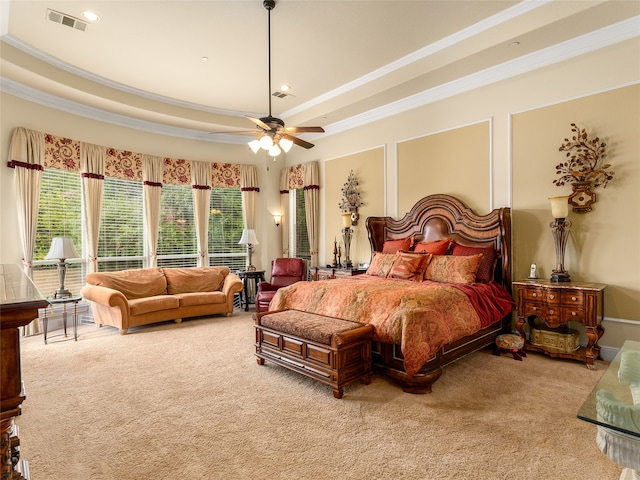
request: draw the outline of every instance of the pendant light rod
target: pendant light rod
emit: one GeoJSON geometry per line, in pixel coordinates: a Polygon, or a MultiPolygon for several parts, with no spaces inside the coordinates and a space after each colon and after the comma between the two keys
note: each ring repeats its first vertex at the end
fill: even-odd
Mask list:
{"type": "Polygon", "coordinates": [[[270,15],[271,11],[275,6],[275,0],[263,0],[263,6],[268,10],[268,91],[269,107],[268,116],[271,117],[272,116],[271,87],[271,28],[270,15]]]}

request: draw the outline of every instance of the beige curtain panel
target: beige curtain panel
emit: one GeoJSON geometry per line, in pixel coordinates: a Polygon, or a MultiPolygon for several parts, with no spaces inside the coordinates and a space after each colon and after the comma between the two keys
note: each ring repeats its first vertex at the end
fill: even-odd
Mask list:
{"type": "Polygon", "coordinates": [[[259,181],[257,168],[252,165],[241,165],[240,170],[241,177],[240,179],[240,183],[242,195],[243,211],[243,217],[245,228],[255,230],[256,204],[259,191],[259,181]]]}
{"type": "Polygon", "coordinates": [[[308,234],[308,238],[310,246],[311,265],[318,265],[319,239],[319,169],[318,162],[311,162],[304,165],[304,191],[306,219],[308,234]]]}
{"type": "Polygon", "coordinates": [[[210,196],[211,194],[211,163],[193,161],[191,165],[192,191],[193,195],[195,225],[197,237],[198,257],[198,266],[201,267],[209,266],[208,249],[208,233],[210,196]]]}
{"type": "Polygon", "coordinates": [[[282,217],[281,222],[282,257],[288,257],[289,255],[288,215],[289,209],[289,176],[290,168],[284,168],[281,173],[280,184],[280,206],[282,217]]]}
{"type": "MultiPolygon", "coordinates": [[[[17,217],[23,255],[22,260],[24,271],[28,276],[32,278],[32,266],[35,244],[40,193],[44,160],[44,134],[39,132],[20,127],[15,129],[12,135],[9,151],[9,159],[8,166],[14,169],[14,176],[17,210],[17,217]]],[[[36,319],[22,329],[22,335],[32,335],[42,332],[40,320],[36,319]]]]}
{"type": "Polygon", "coordinates": [[[145,227],[148,253],[147,262],[147,267],[157,267],[157,253],[159,233],[159,226],[164,159],[158,156],[144,155],[142,168],[145,209],[145,227]]]}
{"type": "Polygon", "coordinates": [[[81,142],[80,147],[80,166],[82,174],[82,186],[83,198],[85,206],[84,210],[86,229],[86,251],[84,253],[88,259],[87,273],[98,272],[98,244],[104,185],[104,179],[106,147],[81,142]]]}

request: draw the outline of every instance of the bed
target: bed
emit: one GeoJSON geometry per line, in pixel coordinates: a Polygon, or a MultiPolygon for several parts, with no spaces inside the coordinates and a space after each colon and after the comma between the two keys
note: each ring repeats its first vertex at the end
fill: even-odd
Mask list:
{"type": "Polygon", "coordinates": [[[366,226],[372,250],[371,266],[365,275],[314,282],[302,282],[280,289],[274,297],[269,309],[290,308],[374,325],[375,331],[372,351],[374,363],[401,385],[404,391],[412,393],[430,393],[434,382],[441,376],[443,367],[464,356],[492,344],[498,335],[511,330],[511,313],[515,307],[511,294],[511,225],[509,208],[498,208],[486,215],[477,215],[456,198],[439,193],[419,200],[403,218],[368,217],[366,226]]]}

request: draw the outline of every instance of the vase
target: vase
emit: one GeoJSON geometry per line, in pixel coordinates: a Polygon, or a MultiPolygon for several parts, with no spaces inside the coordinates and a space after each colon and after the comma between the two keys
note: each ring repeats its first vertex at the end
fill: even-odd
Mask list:
{"type": "Polygon", "coordinates": [[[584,213],[592,211],[591,205],[596,202],[596,193],[591,192],[592,182],[588,181],[577,181],[572,184],[573,192],[569,197],[568,203],[572,205],[574,213],[584,213]]]}

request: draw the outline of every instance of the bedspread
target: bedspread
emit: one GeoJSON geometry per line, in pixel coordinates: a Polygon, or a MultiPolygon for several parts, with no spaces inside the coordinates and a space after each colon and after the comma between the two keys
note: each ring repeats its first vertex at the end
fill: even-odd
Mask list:
{"type": "MultiPolygon", "coordinates": [[[[481,319],[467,293],[453,285],[433,282],[416,282],[383,278],[366,275],[360,275],[354,277],[313,282],[300,282],[278,290],[270,305],[271,310],[290,308],[373,325],[375,329],[374,339],[386,343],[400,344],[404,359],[405,372],[413,376],[442,346],[479,330],[487,323],[481,319]]],[[[511,309],[496,319],[502,318],[511,309]]]]}

